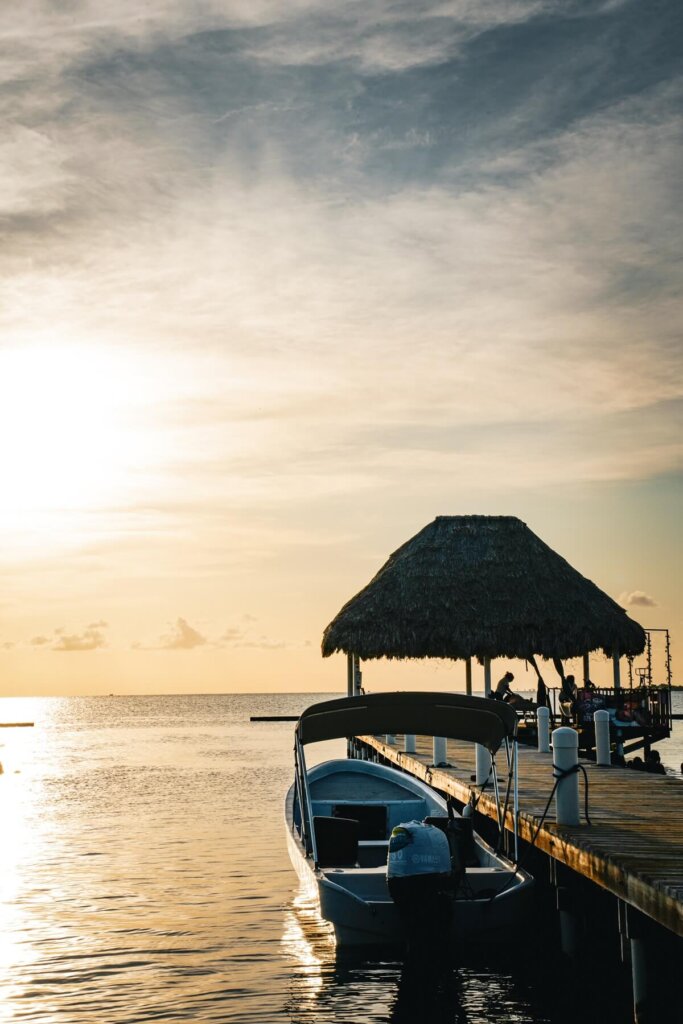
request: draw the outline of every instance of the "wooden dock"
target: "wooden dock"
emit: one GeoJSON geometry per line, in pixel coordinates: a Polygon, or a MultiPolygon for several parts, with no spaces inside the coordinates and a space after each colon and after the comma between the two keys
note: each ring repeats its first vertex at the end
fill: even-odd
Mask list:
{"type": "MultiPolygon", "coordinates": [[[[679,779],[616,767],[598,767],[594,762],[584,762],[589,782],[589,825],[583,821],[583,777],[580,773],[581,825],[574,827],[556,825],[554,800],[536,840],[537,848],[677,935],[683,937],[683,782],[679,779]]],[[[395,745],[377,737],[364,736],[356,738],[391,764],[396,765],[464,804],[469,801],[471,792],[479,793],[472,778],[475,771],[474,745],[448,740],[448,768],[433,768],[432,738],[417,737],[417,754],[403,753],[403,736],[397,736],[395,745]]],[[[552,755],[519,745],[519,818],[521,839],[528,842],[535,834],[553,785],[552,755]]],[[[485,789],[478,804],[478,812],[497,820],[494,794],[485,789]]],[[[497,756],[499,780],[504,793],[507,765],[503,750],[497,756]]],[[[512,830],[512,812],[508,812],[506,826],[512,830]]]]}

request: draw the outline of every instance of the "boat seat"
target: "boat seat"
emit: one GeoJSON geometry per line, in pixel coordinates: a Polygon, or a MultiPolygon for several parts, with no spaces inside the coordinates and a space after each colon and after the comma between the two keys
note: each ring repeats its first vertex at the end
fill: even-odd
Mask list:
{"type": "Polygon", "coordinates": [[[359,824],[356,819],[333,816],[327,816],[315,815],[313,819],[315,834],[318,864],[322,867],[335,866],[341,867],[356,865],[358,857],[358,846],[359,824]]]}
{"type": "Polygon", "coordinates": [[[358,863],[360,867],[374,867],[387,865],[389,844],[388,840],[360,840],[358,846],[358,863]]]}
{"type": "Polygon", "coordinates": [[[385,804],[369,804],[337,803],[332,806],[332,815],[336,817],[354,819],[359,823],[359,838],[363,840],[382,840],[386,838],[387,832],[387,808],[385,804]]]}

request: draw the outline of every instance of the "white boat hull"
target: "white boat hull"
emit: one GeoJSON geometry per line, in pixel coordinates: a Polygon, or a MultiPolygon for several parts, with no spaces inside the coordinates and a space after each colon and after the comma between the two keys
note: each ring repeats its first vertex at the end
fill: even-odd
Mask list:
{"type": "MultiPolygon", "coordinates": [[[[288,848],[291,861],[303,885],[317,895],[321,916],[333,926],[337,944],[345,946],[402,944],[405,940],[403,924],[386,885],[386,866],[381,864],[365,869],[354,867],[325,868],[317,867],[305,849],[294,821],[294,785],[286,796],[285,811],[288,848]]],[[[511,930],[518,927],[529,906],[533,881],[526,872],[514,870],[509,861],[496,855],[480,837],[475,836],[483,866],[466,869],[465,881],[454,901],[453,930],[455,940],[479,941],[504,940],[511,930]]],[[[329,762],[310,771],[311,778],[329,765],[339,765],[347,776],[351,764],[355,772],[379,774],[385,779],[396,778],[404,788],[409,785],[416,795],[429,800],[429,813],[447,814],[446,801],[424,784],[392,769],[367,762],[329,762]]]]}

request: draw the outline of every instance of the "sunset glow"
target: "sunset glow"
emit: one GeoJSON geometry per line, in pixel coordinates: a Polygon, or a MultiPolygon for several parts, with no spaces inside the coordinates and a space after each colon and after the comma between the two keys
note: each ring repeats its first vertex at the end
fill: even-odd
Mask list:
{"type": "MultiPolygon", "coordinates": [[[[143,10],[95,1],[66,7],[44,2],[0,17],[8,52],[7,128],[0,144],[3,171],[0,328],[1,525],[4,587],[0,642],[5,692],[336,689],[344,686],[344,665],[318,656],[322,629],[400,545],[439,514],[514,514],[644,624],[671,628],[675,667],[683,622],[681,586],[680,81],[675,54],[674,5],[665,5],[657,25],[636,4],[599,2],[575,6],[508,2],[404,5],[247,2],[177,4],[154,0],[143,10]]],[[[410,666],[368,666],[368,686],[411,685],[410,666]]],[[[463,686],[462,666],[424,666],[448,686],[463,686]]]]}
{"type": "Polygon", "coordinates": [[[137,436],[126,418],[140,386],[135,383],[133,365],[127,367],[102,347],[56,344],[5,349],[0,354],[0,424],[4,438],[11,437],[13,443],[4,445],[2,471],[4,486],[3,512],[7,520],[18,522],[28,513],[91,508],[120,496],[127,471],[139,457],[140,431],[137,436]]]}

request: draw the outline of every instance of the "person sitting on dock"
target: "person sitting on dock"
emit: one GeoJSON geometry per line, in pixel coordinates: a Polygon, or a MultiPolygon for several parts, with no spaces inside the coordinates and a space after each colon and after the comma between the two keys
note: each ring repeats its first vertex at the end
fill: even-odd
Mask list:
{"type": "Polygon", "coordinates": [[[495,700],[509,701],[512,696],[515,696],[510,689],[510,683],[514,680],[514,676],[511,671],[507,671],[497,684],[495,690],[491,695],[495,700]]]}
{"type": "Polygon", "coordinates": [[[563,717],[570,720],[574,714],[578,693],[575,681],[574,676],[570,674],[562,678],[562,683],[559,698],[563,717]]]}
{"type": "Polygon", "coordinates": [[[646,755],[644,768],[646,772],[666,775],[666,770],[664,766],[661,762],[659,751],[655,749],[651,749],[646,755]]]}

